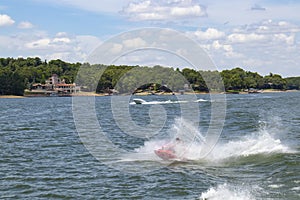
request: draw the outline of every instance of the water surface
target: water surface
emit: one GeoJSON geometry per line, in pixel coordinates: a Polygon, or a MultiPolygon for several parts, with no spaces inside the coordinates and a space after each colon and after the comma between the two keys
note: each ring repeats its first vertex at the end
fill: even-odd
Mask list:
{"type": "MultiPolygon", "coordinates": [[[[167,165],[154,155],[153,149],[158,147],[169,139],[174,133],[184,135],[189,130],[197,129],[198,133],[204,135],[208,129],[211,115],[210,109],[211,103],[209,95],[198,95],[197,98],[204,100],[197,103],[201,114],[198,120],[199,127],[185,119],[181,117],[180,103],[159,104],[167,116],[166,122],[155,137],[147,138],[137,138],[123,131],[116,122],[111,108],[111,97],[96,97],[96,111],[99,124],[113,144],[127,153],[110,165],[96,159],[84,145],[76,130],[72,110],[72,98],[67,97],[11,99],[0,99],[0,180],[0,199],[21,198],[38,199],[42,198],[77,199],[198,199],[202,198],[221,199],[299,199],[300,167],[300,106],[299,102],[300,93],[284,93],[240,95],[227,95],[226,121],[219,141],[209,156],[197,159],[197,155],[190,155],[192,159],[188,162],[177,162],[167,165]],[[137,173],[128,172],[129,168],[133,171],[138,169],[137,173]],[[143,172],[139,169],[148,169],[143,172]]],[[[152,121],[148,114],[154,104],[142,105],[132,105],[127,102],[132,120],[139,126],[146,126],[152,121]]],[[[149,102],[156,102],[177,101],[176,96],[144,96],[143,99],[149,102]]],[[[190,147],[196,151],[201,144],[190,147]]]]}

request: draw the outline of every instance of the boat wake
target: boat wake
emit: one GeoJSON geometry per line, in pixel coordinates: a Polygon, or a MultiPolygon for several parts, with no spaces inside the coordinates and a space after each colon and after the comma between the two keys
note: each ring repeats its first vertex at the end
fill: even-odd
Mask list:
{"type": "Polygon", "coordinates": [[[142,99],[138,98],[134,98],[136,99],[132,99],[134,100],[128,104],[132,105],[141,104],[145,105],[149,105],[164,104],[173,104],[188,103],[195,102],[193,103],[202,102],[208,102],[209,100],[202,99],[198,99],[194,101],[174,101],[170,100],[164,101],[146,101],[142,99]]]}

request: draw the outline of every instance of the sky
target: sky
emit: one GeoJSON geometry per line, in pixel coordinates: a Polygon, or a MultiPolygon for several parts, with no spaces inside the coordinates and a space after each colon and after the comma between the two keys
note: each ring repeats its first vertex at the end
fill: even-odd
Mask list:
{"type": "MultiPolygon", "coordinates": [[[[125,32],[151,27],[164,28],[175,30],[199,44],[215,64],[218,70],[231,69],[235,67],[240,67],[248,71],[257,72],[263,75],[267,75],[271,72],[285,77],[300,76],[300,33],[300,1],[292,0],[247,0],[241,1],[233,0],[137,0],[22,0],[0,0],[0,57],[39,57],[46,60],[59,59],[69,62],[85,62],[92,52],[107,41],[125,32]]],[[[177,57],[164,52],[146,50],[142,52],[134,52],[119,59],[115,64],[144,65],[157,65],[170,66],[182,68],[189,65],[177,57]]],[[[146,42],[139,36],[130,41],[130,45],[138,46],[146,42]]],[[[154,38],[160,36],[153,34],[154,38]]]]}

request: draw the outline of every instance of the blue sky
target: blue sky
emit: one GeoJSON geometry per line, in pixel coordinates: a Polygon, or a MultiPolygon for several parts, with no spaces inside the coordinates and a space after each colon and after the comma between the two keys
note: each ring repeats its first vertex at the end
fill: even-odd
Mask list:
{"type": "MultiPolygon", "coordinates": [[[[29,0],[1,0],[0,5],[0,57],[19,57],[38,56],[46,60],[59,59],[71,62],[83,62],[94,49],[109,39],[121,33],[139,28],[150,27],[170,28],[178,31],[197,42],[208,54],[220,70],[236,67],[241,67],[250,71],[256,71],[263,75],[273,72],[285,76],[300,76],[300,65],[298,59],[300,52],[300,17],[299,13],[300,7],[300,1],[290,0],[247,0],[243,1],[203,0],[122,0],[29,0]]],[[[168,58],[168,55],[158,56],[156,52],[147,52],[147,60],[142,54],[129,55],[121,60],[119,64],[147,65],[158,64],[178,67],[182,64],[178,60],[168,58]],[[154,57],[150,62],[149,57],[154,57]]],[[[136,38],[135,42],[145,43],[140,38],[136,38]]]]}

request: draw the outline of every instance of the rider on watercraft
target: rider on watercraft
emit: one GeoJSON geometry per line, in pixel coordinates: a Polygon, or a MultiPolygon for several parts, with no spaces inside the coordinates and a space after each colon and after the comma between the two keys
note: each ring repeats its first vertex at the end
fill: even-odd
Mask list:
{"type": "Polygon", "coordinates": [[[180,138],[176,138],[175,141],[169,143],[163,146],[159,149],[155,150],[154,151],[156,155],[164,160],[170,160],[177,159],[184,160],[183,153],[184,155],[185,149],[184,144],[182,140],[180,138]]]}
{"type": "Polygon", "coordinates": [[[164,149],[172,151],[174,154],[176,151],[176,147],[179,147],[177,146],[182,145],[182,141],[178,136],[175,140],[175,142],[172,142],[162,147],[162,149],[164,149]]]}

